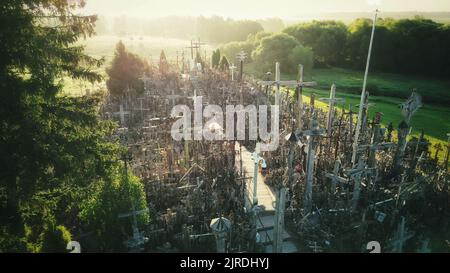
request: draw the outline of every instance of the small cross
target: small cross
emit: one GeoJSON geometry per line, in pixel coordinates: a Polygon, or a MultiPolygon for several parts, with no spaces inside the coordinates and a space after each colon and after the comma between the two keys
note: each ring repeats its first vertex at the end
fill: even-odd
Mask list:
{"type": "Polygon", "coordinates": [[[112,113],[115,115],[119,115],[120,117],[121,124],[122,126],[125,122],[125,115],[129,115],[131,113],[128,111],[124,111],[123,106],[123,104],[121,104],[120,107],[120,111],[118,112],[112,113]]]}

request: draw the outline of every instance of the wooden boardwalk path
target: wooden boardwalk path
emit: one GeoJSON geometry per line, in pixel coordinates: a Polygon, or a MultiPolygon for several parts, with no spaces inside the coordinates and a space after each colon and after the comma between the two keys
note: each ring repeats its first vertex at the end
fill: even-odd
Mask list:
{"type": "MultiPolygon", "coordinates": [[[[258,220],[257,227],[261,242],[265,249],[265,253],[272,253],[272,244],[275,219],[275,210],[276,192],[264,182],[264,178],[259,170],[257,176],[257,194],[258,204],[262,206],[264,210],[258,214],[258,220]]],[[[240,151],[242,148],[242,161],[243,173],[245,173],[245,177],[250,177],[246,181],[247,194],[246,205],[247,209],[251,209],[251,204],[253,189],[254,162],[251,158],[252,152],[248,151],[246,147],[242,146],[236,141],[236,165],[239,170],[240,168],[240,151]]],[[[283,229],[283,253],[289,253],[298,252],[298,248],[291,239],[291,237],[287,231],[283,229]]]]}

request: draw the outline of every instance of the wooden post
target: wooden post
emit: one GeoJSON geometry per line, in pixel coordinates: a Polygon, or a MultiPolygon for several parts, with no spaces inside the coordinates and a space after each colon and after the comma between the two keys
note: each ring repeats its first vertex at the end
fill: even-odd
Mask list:
{"type": "Polygon", "coordinates": [[[368,74],[372,49],[376,22],[378,9],[375,13],[372,27],[372,31],[369,46],[369,48],[365,71],[362,91],[360,101],[360,106],[358,115],[358,119],[356,127],[354,141],[353,145],[352,162],[353,166],[356,165],[357,147],[358,147],[359,137],[360,132],[363,120],[362,113],[363,115],[363,109],[362,105],[364,104],[364,100],[366,99],[366,87],[368,74]]]}
{"type": "Polygon", "coordinates": [[[275,253],[282,253],[283,251],[283,242],[284,220],[285,207],[286,195],[286,188],[282,186],[277,193],[276,204],[275,224],[274,228],[273,251],[275,253]]]}

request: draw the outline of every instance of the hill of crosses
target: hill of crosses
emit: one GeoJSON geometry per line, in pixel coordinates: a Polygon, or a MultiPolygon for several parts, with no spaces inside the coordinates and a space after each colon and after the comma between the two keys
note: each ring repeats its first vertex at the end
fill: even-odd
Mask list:
{"type": "Polygon", "coordinates": [[[279,63],[274,64],[276,73],[272,79],[257,81],[240,73],[236,67],[213,66],[200,59],[184,58],[170,66],[162,53],[160,62],[141,77],[142,89],[128,89],[119,96],[106,95],[102,107],[102,116],[106,119],[114,119],[121,125],[114,134],[128,150],[123,159],[125,164],[144,184],[148,210],[130,212],[123,216],[135,217],[127,243],[130,251],[159,252],[217,252],[221,253],[244,252],[364,252],[369,251],[402,252],[430,252],[434,243],[441,251],[446,249],[442,234],[448,229],[448,212],[443,211],[448,204],[449,174],[429,151],[429,143],[424,136],[407,141],[410,120],[421,105],[420,98],[414,92],[397,112],[405,118],[398,128],[381,126],[382,116],[380,112],[370,121],[367,116],[368,94],[364,100],[359,140],[356,146],[354,138],[358,112],[351,109],[339,111],[334,107],[338,101],[336,86],[330,84],[330,97],[303,100],[302,88],[316,83],[302,81],[303,68],[299,64],[300,78],[292,81],[280,81],[279,63]],[[174,121],[185,119],[184,114],[171,112],[175,105],[184,105],[193,112],[187,119],[200,119],[203,134],[208,131],[220,135],[227,131],[224,120],[193,116],[196,107],[203,111],[214,104],[226,114],[227,106],[254,105],[256,109],[279,105],[279,143],[275,150],[261,151],[262,140],[249,138],[251,115],[242,110],[244,116],[239,124],[239,110],[233,117],[235,127],[245,126],[246,137],[242,140],[224,138],[209,140],[195,140],[191,133],[197,128],[177,128],[188,135],[177,142],[172,137],[174,121]],[[137,214],[145,212],[150,214],[150,224],[138,227],[136,220],[137,214]],[[316,99],[328,103],[328,108],[318,108],[315,104],[316,99]],[[285,87],[294,87],[295,93],[290,94],[285,87]],[[200,97],[202,105],[194,105],[200,97]]]}

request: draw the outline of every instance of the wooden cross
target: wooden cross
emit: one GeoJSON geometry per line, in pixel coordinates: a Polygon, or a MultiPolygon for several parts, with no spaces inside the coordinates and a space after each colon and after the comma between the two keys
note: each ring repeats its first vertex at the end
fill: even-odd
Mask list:
{"type": "Polygon", "coordinates": [[[193,42],[195,41],[191,40],[191,45],[185,48],[189,48],[191,51],[191,60],[195,59],[194,58],[194,48],[196,51],[197,54],[198,50],[200,50],[200,46],[205,43],[202,43],[200,42],[200,38],[198,42],[193,42]]]}
{"type": "Polygon", "coordinates": [[[295,87],[299,88],[305,86],[314,86],[318,84],[314,82],[303,82],[303,66],[299,66],[300,72],[300,78],[297,82],[297,80],[293,80],[281,81],[280,73],[279,62],[276,62],[275,73],[275,81],[261,81],[258,83],[264,86],[269,86],[276,85],[277,91],[276,89],[275,100],[275,105],[276,105],[280,106],[280,114],[282,111],[281,112],[280,98],[280,87],[282,86],[291,87],[295,87]]]}
{"type": "Polygon", "coordinates": [[[361,156],[358,161],[357,167],[355,169],[347,170],[347,174],[354,182],[354,186],[352,200],[351,211],[355,211],[357,207],[360,195],[361,189],[361,184],[362,176],[371,173],[373,174],[376,170],[376,168],[367,168],[365,165],[364,161],[361,156]]]}
{"type": "Polygon", "coordinates": [[[312,208],[312,192],[314,173],[315,149],[317,144],[315,138],[325,135],[325,130],[319,127],[319,123],[314,119],[311,120],[310,130],[303,131],[299,130],[295,133],[298,139],[306,135],[308,144],[307,149],[307,165],[306,170],[307,174],[306,179],[306,184],[304,202],[304,207],[305,213],[309,213],[312,208]]]}
{"type": "Polygon", "coordinates": [[[140,101],[140,108],[134,109],[132,110],[139,110],[141,114],[141,118],[143,121],[144,117],[144,113],[142,112],[146,111],[150,111],[150,109],[147,109],[143,108],[143,100],[146,100],[146,98],[138,98],[136,99],[140,101]]]}
{"type": "Polygon", "coordinates": [[[384,129],[381,129],[380,125],[381,117],[381,113],[380,113],[374,118],[373,125],[373,133],[371,141],[371,144],[363,145],[359,145],[358,148],[358,152],[369,150],[368,163],[369,167],[373,168],[376,164],[376,152],[379,150],[383,150],[396,146],[396,144],[392,142],[385,143],[381,143],[384,138],[384,129]]]}
{"type": "Polygon", "coordinates": [[[129,115],[131,113],[128,111],[124,111],[124,109],[123,104],[120,104],[120,110],[121,111],[112,113],[117,116],[118,114],[120,117],[121,126],[122,125],[126,124],[125,123],[125,115],[129,115]]]}
{"type": "Polygon", "coordinates": [[[302,99],[303,93],[303,87],[312,87],[317,85],[317,83],[315,82],[304,82],[304,68],[302,64],[299,64],[299,74],[298,81],[296,85],[297,101],[298,112],[297,113],[297,129],[302,129],[303,127],[303,121],[302,117],[303,113],[303,97],[302,99]]]}
{"type": "Polygon", "coordinates": [[[406,145],[411,145],[415,146],[413,154],[411,160],[410,169],[410,173],[412,173],[415,171],[419,157],[417,156],[419,151],[419,146],[423,146],[428,147],[429,143],[428,141],[425,141],[424,135],[424,131],[422,130],[420,135],[418,139],[415,141],[411,141],[406,145]]]}
{"type": "Polygon", "coordinates": [[[283,251],[283,242],[284,220],[284,215],[286,203],[286,188],[282,186],[277,193],[276,202],[276,207],[275,222],[274,231],[273,248],[273,252],[276,253],[282,253],[283,251]]]}
{"type": "Polygon", "coordinates": [[[183,97],[179,95],[175,95],[174,91],[175,93],[174,89],[172,89],[171,94],[172,95],[167,95],[166,97],[167,99],[171,99],[172,101],[172,107],[176,106],[175,105],[175,99],[178,99],[183,97]]]}
{"type": "Polygon", "coordinates": [[[340,98],[336,98],[335,94],[336,92],[336,86],[334,83],[331,88],[330,94],[330,98],[320,98],[319,100],[323,102],[328,102],[329,104],[328,114],[327,119],[327,136],[331,136],[332,129],[333,123],[334,107],[335,103],[340,102],[344,102],[345,100],[340,98]]]}

